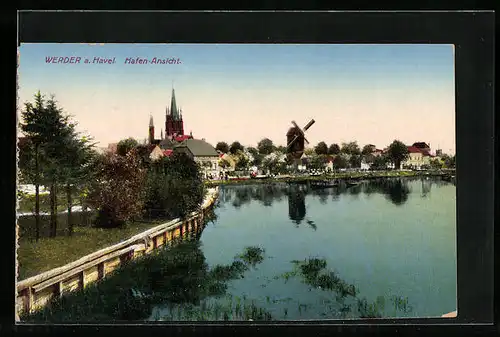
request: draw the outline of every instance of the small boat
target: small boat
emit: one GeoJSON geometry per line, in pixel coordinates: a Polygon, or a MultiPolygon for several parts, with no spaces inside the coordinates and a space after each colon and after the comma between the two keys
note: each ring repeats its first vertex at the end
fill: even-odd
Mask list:
{"type": "Polygon", "coordinates": [[[319,189],[326,188],[337,187],[338,185],[339,184],[335,181],[312,181],[310,184],[311,188],[314,189],[319,189]]]}
{"type": "Polygon", "coordinates": [[[350,180],[352,181],[346,181],[345,183],[347,187],[350,187],[359,185],[362,182],[356,181],[350,180]]]}

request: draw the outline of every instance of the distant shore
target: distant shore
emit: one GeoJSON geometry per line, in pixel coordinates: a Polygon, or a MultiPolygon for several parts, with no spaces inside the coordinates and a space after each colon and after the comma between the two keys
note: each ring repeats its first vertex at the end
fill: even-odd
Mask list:
{"type": "Polygon", "coordinates": [[[397,171],[393,170],[391,171],[352,172],[339,172],[327,174],[317,175],[300,176],[284,175],[272,177],[258,178],[241,177],[239,178],[231,178],[227,180],[208,180],[204,182],[207,186],[230,185],[258,184],[263,183],[292,182],[300,182],[335,179],[348,180],[363,180],[384,178],[407,177],[448,176],[447,177],[455,175],[455,171],[397,171]]]}

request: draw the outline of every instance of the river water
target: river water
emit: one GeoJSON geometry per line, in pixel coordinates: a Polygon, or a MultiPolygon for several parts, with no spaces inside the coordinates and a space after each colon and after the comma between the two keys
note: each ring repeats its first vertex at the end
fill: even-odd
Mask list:
{"type": "MultiPolygon", "coordinates": [[[[263,261],[245,272],[243,277],[228,282],[227,294],[233,298],[251,299],[257,306],[265,308],[276,319],[319,319],[340,317],[336,313],[348,303],[333,292],[307,282],[299,276],[286,277],[294,268],[293,260],[302,261],[313,257],[327,262],[325,270],[333,271],[342,282],[356,286],[356,294],[351,304],[362,299],[383,317],[437,317],[456,309],[456,187],[437,178],[396,178],[373,181],[366,181],[357,186],[348,187],[344,186],[315,190],[306,185],[264,184],[233,186],[221,186],[219,205],[215,210],[216,219],[207,225],[200,237],[202,251],[208,266],[227,265],[246,247],[253,246],[264,249],[263,261]]],[[[342,318],[360,318],[359,311],[352,310],[342,318]]],[[[156,317],[167,309],[160,307],[154,309],[156,317]]],[[[213,299],[214,302],[227,301],[227,297],[213,299]]]]}

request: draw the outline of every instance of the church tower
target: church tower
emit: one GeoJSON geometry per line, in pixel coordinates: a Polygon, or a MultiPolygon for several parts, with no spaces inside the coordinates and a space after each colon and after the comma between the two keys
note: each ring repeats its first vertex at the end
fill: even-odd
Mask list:
{"type": "Polygon", "coordinates": [[[149,144],[153,144],[154,140],[154,124],[152,115],[150,116],[149,127],[149,144]]]}
{"type": "Polygon", "coordinates": [[[165,135],[165,137],[180,136],[184,136],[184,128],[182,116],[182,111],[177,106],[175,95],[175,91],[172,87],[172,95],[171,99],[170,108],[168,106],[166,109],[165,135]]]}

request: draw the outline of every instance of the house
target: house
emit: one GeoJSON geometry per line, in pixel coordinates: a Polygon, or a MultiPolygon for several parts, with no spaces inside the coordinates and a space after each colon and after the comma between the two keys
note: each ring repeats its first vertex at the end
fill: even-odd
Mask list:
{"type": "Polygon", "coordinates": [[[422,151],[429,152],[430,152],[430,145],[429,145],[424,142],[416,142],[412,144],[412,147],[414,147],[422,151]]]}
{"type": "Polygon", "coordinates": [[[210,175],[217,176],[220,172],[220,168],[218,164],[220,157],[219,155],[213,146],[202,139],[186,139],[178,145],[174,147],[173,152],[182,152],[187,154],[194,159],[194,161],[200,165],[206,175],[210,175]]]}
{"type": "Polygon", "coordinates": [[[219,154],[219,163],[224,160],[226,162],[229,164],[229,167],[222,167],[220,168],[229,171],[234,171],[236,166],[236,162],[231,155],[223,153],[219,154]]]}
{"type": "Polygon", "coordinates": [[[160,159],[165,156],[164,155],[163,151],[158,145],[154,145],[154,146],[151,150],[150,155],[149,153],[149,158],[153,161],[155,161],[160,159]]]}
{"type": "MultiPolygon", "coordinates": [[[[430,148],[427,146],[421,146],[420,148],[412,145],[407,147],[409,155],[408,159],[402,163],[402,166],[408,168],[413,168],[420,169],[424,165],[430,165],[430,159],[434,157],[434,156],[430,154],[430,148]]],[[[425,143],[420,143],[425,145],[425,143]]]]}

